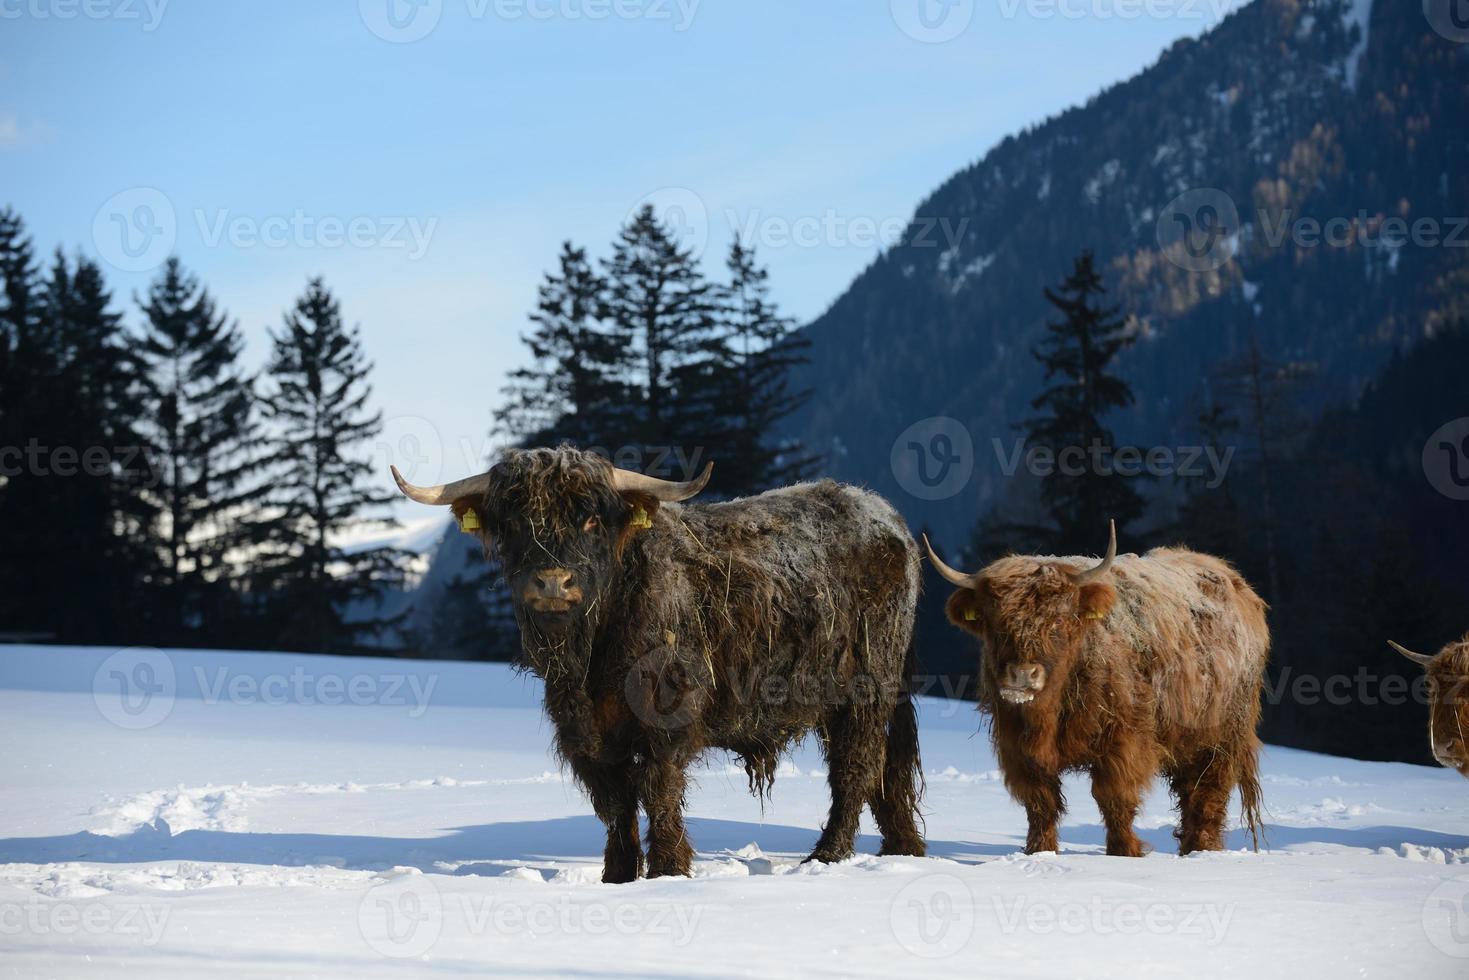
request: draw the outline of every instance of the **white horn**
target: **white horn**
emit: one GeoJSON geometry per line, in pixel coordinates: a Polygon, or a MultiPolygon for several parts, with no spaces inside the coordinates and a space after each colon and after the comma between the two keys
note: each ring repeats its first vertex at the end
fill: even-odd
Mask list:
{"type": "Polygon", "coordinates": [[[1076,573],[1072,573],[1071,578],[1076,585],[1081,586],[1097,580],[1106,575],[1115,561],[1117,554],[1117,537],[1115,519],[1110,524],[1110,538],[1108,550],[1101,563],[1090,569],[1076,573]]]}
{"type": "Polygon", "coordinates": [[[391,472],[398,487],[403,494],[413,500],[424,504],[438,506],[449,506],[460,498],[483,495],[489,488],[491,476],[489,472],[450,483],[429,487],[418,487],[406,481],[395,466],[390,466],[391,472]]]}
{"type": "Polygon", "coordinates": [[[705,468],[700,476],[694,480],[686,482],[667,481],[626,470],[614,468],[613,477],[613,487],[620,492],[643,492],[662,502],[680,502],[691,498],[702,491],[711,478],[713,465],[712,460],[705,468]]]}
{"type": "Polygon", "coordinates": [[[954,569],[941,560],[934,551],[925,533],[923,541],[931,562],[942,577],[958,588],[973,589],[977,576],[965,574],[954,569]]]}
{"type": "Polygon", "coordinates": [[[1417,653],[1410,650],[1393,641],[1388,641],[1389,645],[1395,650],[1418,665],[1426,668],[1435,658],[1430,656],[1417,653]]]}

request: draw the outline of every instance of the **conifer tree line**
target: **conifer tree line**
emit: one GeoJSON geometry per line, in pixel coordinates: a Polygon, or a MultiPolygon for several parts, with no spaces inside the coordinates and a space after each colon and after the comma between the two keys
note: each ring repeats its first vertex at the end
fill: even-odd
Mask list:
{"type": "MultiPolygon", "coordinates": [[[[649,205],[629,217],[602,260],[593,261],[585,249],[567,241],[542,283],[524,340],[531,363],[511,373],[492,435],[516,446],[571,445],[603,454],[617,465],[669,479],[692,479],[711,460],[717,474],[705,498],[745,496],[809,476],[820,461],[797,442],[776,437],[779,423],[808,400],[811,392],[792,389],[789,371],[805,360],[808,343],[771,300],[768,275],[751,248],[737,240],[730,246],[721,279],[707,278],[695,254],[649,205]]],[[[444,586],[444,593],[421,620],[431,648],[443,655],[513,659],[518,648],[517,629],[495,566],[475,560],[444,586]]]]}
{"type": "Polygon", "coordinates": [[[708,459],[717,462],[718,479],[710,491],[725,497],[748,495],[807,476],[819,462],[798,444],[774,437],[779,423],[811,396],[809,391],[791,391],[789,369],[804,361],[809,342],[795,335],[793,321],[781,315],[769,296],[768,274],[749,247],[736,240],[729,249],[723,281],[706,278],[695,255],[648,205],[631,217],[612,243],[609,257],[593,264],[584,249],[567,242],[540,288],[531,330],[523,336],[533,363],[512,373],[496,423],[496,434],[518,445],[570,444],[604,453],[620,465],[667,477],[692,478],[708,459]]]}
{"type": "MultiPolygon", "coordinates": [[[[0,219],[0,638],[58,642],[510,657],[512,619],[489,566],[481,562],[447,586],[437,606],[416,617],[402,601],[409,556],[388,547],[346,545],[364,525],[391,528],[385,508],[395,496],[370,466],[368,450],[381,429],[381,414],[370,408],[372,365],[339,300],[321,279],[311,279],[271,332],[265,368],[248,370],[241,329],[216,296],[175,257],[168,260],[134,302],[136,327],[129,325],[98,264],[81,254],[38,256],[19,214],[5,208],[0,219]]],[[[788,371],[805,358],[805,346],[769,298],[768,274],[748,247],[735,243],[720,278],[706,277],[695,255],[648,207],[629,219],[602,260],[568,242],[542,283],[525,337],[531,364],[510,377],[494,425],[499,441],[520,445],[572,444],[604,453],[617,464],[672,478],[689,478],[709,460],[717,462],[719,496],[750,494],[807,475],[817,461],[798,446],[771,437],[778,423],[809,396],[789,386],[788,371]]]]}
{"type": "Polygon", "coordinates": [[[313,278],[272,333],[270,362],[258,376],[245,370],[240,327],[177,258],[169,259],[137,303],[141,327],[129,329],[98,265],[86,256],[38,258],[19,214],[0,209],[0,629],[0,636],[58,642],[319,650],[350,653],[368,649],[391,623],[377,608],[383,586],[402,580],[404,556],[386,547],[343,548],[343,537],[370,520],[388,499],[362,448],[380,430],[381,416],[367,408],[370,369],[358,331],[344,322],[338,301],[322,281],[313,278]]]}

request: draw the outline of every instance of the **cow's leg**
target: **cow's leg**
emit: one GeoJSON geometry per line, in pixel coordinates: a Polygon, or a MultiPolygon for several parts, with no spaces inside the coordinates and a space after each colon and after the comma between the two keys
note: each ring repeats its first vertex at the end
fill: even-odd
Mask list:
{"type": "Polygon", "coordinates": [[[916,824],[916,818],[921,777],[916,714],[911,700],[905,695],[890,709],[882,777],[869,803],[882,835],[881,855],[925,856],[926,848],[925,841],[916,824]]]}
{"type": "Polygon", "coordinates": [[[1059,774],[1036,767],[1020,750],[1002,741],[996,748],[1006,786],[1013,798],[1023,806],[1027,815],[1028,827],[1025,854],[1059,851],[1057,826],[1065,811],[1066,805],[1059,774]]]}
{"type": "Polygon", "coordinates": [[[574,775],[587,791],[596,814],[606,826],[607,842],[604,854],[604,868],[603,881],[607,883],[625,883],[635,881],[644,870],[639,834],[636,784],[631,770],[626,767],[609,766],[580,757],[571,757],[570,764],[574,775]]]}
{"type": "Polygon", "coordinates": [[[691,876],[693,852],[684,821],[686,777],[683,763],[668,759],[653,759],[648,762],[643,774],[642,797],[649,821],[648,840],[648,877],[691,876]]]}
{"type": "Polygon", "coordinates": [[[1106,853],[1113,856],[1142,857],[1150,850],[1135,834],[1133,824],[1140,806],[1142,795],[1157,768],[1150,757],[1146,759],[1135,747],[1117,746],[1105,753],[1102,761],[1094,766],[1092,772],[1092,791],[1106,827],[1106,853]]]}
{"type": "Polygon", "coordinates": [[[884,759],[885,719],[873,706],[849,707],[836,710],[828,720],[826,750],[831,803],[828,820],[813,851],[806,860],[830,863],[844,860],[853,855],[862,807],[876,793],[884,759]]]}
{"type": "Polygon", "coordinates": [[[1197,851],[1224,849],[1224,828],[1227,820],[1229,799],[1235,784],[1234,774],[1224,755],[1217,756],[1211,751],[1202,754],[1170,774],[1171,787],[1179,803],[1180,825],[1175,835],[1179,841],[1179,854],[1187,854],[1197,851]]]}

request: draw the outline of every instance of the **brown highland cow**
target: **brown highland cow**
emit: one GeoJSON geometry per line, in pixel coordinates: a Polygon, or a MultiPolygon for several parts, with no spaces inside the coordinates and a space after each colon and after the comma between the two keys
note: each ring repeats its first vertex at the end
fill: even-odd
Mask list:
{"type": "Polygon", "coordinates": [[[1469,633],[1459,641],[1447,645],[1435,656],[1415,653],[1394,642],[1388,641],[1393,648],[1426,670],[1430,712],[1429,734],[1430,745],[1434,758],[1443,766],[1454,769],[1469,778],[1469,633]]]}
{"type": "Polygon", "coordinates": [[[1104,820],[1108,855],[1141,856],[1148,850],[1132,829],[1141,799],[1156,773],[1168,776],[1182,820],[1176,832],[1180,853],[1222,849],[1230,792],[1239,786],[1245,819],[1256,845],[1261,825],[1257,725],[1269,640],[1264,603],[1229,563],[1176,547],[1117,557],[1115,523],[1108,552],[1100,564],[1084,558],[1008,556],[971,575],[954,571],[928,549],[936,569],[959,589],[946,603],[949,620],[984,643],[979,702],[993,716],[992,735],[1006,786],[1028,815],[1027,853],[1057,850],[1057,825],[1065,809],[1061,775],[1068,770],[1090,771],[1093,794],[1104,820]]]}
{"type": "Polygon", "coordinates": [[[630,882],[646,868],[639,841],[639,807],[648,817],[646,869],[650,876],[690,874],[693,851],[683,816],[687,768],[711,747],[731,750],[742,759],[753,791],[768,793],[780,754],[808,732],[817,732],[830,769],[831,814],[809,859],[832,862],[852,855],[862,807],[869,804],[881,831],[883,854],[923,855],[925,847],[915,821],[921,779],[915,713],[909,697],[915,667],[911,643],[922,558],[903,520],[887,502],[864,490],[823,480],[723,503],[680,504],[704,488],[711,471],[688,483],[667,482],[616,468],[592,453],[564,448],[509,451],[488,473],[444,486],[418,489],[393,472],[403,493],[422,503],[449,506],[500,562],[521,632],[524,665],[545,681],[545,709],[554,723],[556,748],[608,829],[603,881],[630,882]]]}

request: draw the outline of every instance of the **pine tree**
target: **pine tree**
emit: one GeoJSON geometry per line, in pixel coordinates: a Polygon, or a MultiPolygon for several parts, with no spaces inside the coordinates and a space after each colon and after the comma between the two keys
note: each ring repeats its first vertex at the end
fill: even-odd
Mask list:
{"type": "Polygon", "coordinates": [[[811,398],[811,390],[791,392],[788,375],[795,366],[806,363],[810,340],[794,335],[794,320],[781,316],[769,297],[768,270],[756,264],[754,251],[735,240],[726,261],[730,280],[724,291],[719,317],[721,351],[715,365],[723,383],[711,386],[726,399],[717,411],[728,437],[718,443],[722,492],[733,495],[754,493],[799,480],[812,472],[820,458],[806,453],[798,442],[773,443],[772,436],[779,423],[811,398]]]}
{"type": "Polygon", "coordinates": [[[699,401],[698,381],[715,355],[710,344],[714,331],[715,298],[712,287],[701,275],[691,250],[679,246],[672,231],[659,220],[651,204],[646,206],[621,230],[611,259],[603,261],[608,285],[602,314],[624,354],[622,360],[642,410],[628,425],[628,445],[688,447],[688,430],[697,430],[708,424],[707,410],[699,401]],[[684,383],[681,389],[675,386],[680,375],[684,383]]]}
{"type": "Polygon", "coordinates": [[[624,353],[617,338],[601,327],[599,320],[606,283],[590,266],[585,251],[566,242],[559,257],[559,273],[549,273],[539,289],[537,310],[530,317],[536,329],[521,336],[534,358],[533,365],[510,372],[511,381],[504,390],[506,405],[498,414],[496,432],[522,445],[554,445],[565,441],[587,448],[607,444],[619,427],[615,419],[626,412],[627,390],[620,378],[624,353]]]}
{"type": "Polygon", "coordinates": [[[254,529],[259,546],[256,571],[257,589],[269,620],[280,627],[272,642],[300,649],[357,653],[390,623],[374,613],[382,588],[402,582],[405,554],[386,546],[347,551],[339,543],[343,534],[366,525],[392,526],[392,520],[375,521],[363,515],[387,505],[396,497],[382,488],[382,476],[352,450],[381,431],[381,413],[368,413],[370,365],[362,349],[359,330],[344,327],[338,302],[319,278],[315,278],[285,318],[282,330],[271,335],[272,347],[262,408],[270,428],[269,449],[273,462],[263,503],[264,516],[254,529]]]}
{"type": "Polygon", "coordinates": [[[25,451],[32,415],[41,407],[35,392],[41,375],[47,373],[34,353],[37,329],[39,276],[30,240],[25,233],[24,221],[12,209],[0,209],[0,454],[0,539],[0,554],[13,557],[0,564],[0,628],[13,631],[25,622],[36,622],[22,591],[29,587],[25,568],[20,556],[33,553],[34,545],[29,539],[39,533],[39,528],[24,518],[33,481],[26,479],[25,451]]]}
{"type": "Polygon", "coordinates": [[[1076,259],[1073,270],[1058,290],[1045,289],[1046,300],[1060,312],[1061,319],[1047,323],[1048,335],[1033,351],[1044,369],[1047,386],[1031,405],[1047,414],[1021,424],[1032,445],[1045,447],[1058,455],[1069,450],[1068,473],[1060,465],[1041,481],[1041,495],[1063,548],[1098,539],[1113,518],[1121,531],[1144,512],[1144,501],[1132,480],[1093,464],[1094,449],[1112,450],[1115,438],[1100,420],[1107,412],[1133,404],[1133,395],[1127,384],[1107,371],[1118,354],[1132,343],[1125,320],[1119,316],[1120,308],[1099,306],[1099,299],[1107,293],[1089,250],[1076,259]]]}
{"type": "Polygon", "coordinates": [[[146,366],[149,443],[160,470],[161,483],[152,493],[161,514],[163,581],[159,631],[172,642],[187,643],[202,624],[217,630],[231,618],[228,552],[240,544],[238,529],[244,511],[264,489],[250,478],[258,462],[253,451],[258,432],[253,415],[253,383],[239,366],[243,343],[237,325],[218,309],[212,296],[171,257],[152,285],[142,308],[147,320],[139,349],[146,366]]]}
{"type": "Polygon", "coordinates": [[[2,521],[17,534],[6,561],[24,572],[19,581],[17,619],[29,627],[71,642],[116,642],[145,633],[148,590],[156,576],[150,550],[151,510],[143,496],[153,474],[137,432],[142,398],[136,363],[98,266],[82,257],[73,265],[59,251],[37,297],[34,331],[27,343],[25,396],[36,408],[19,419],[29,460],[23,472],[8,484],[2,521]]]}

